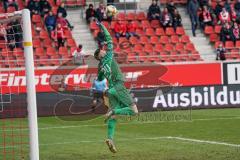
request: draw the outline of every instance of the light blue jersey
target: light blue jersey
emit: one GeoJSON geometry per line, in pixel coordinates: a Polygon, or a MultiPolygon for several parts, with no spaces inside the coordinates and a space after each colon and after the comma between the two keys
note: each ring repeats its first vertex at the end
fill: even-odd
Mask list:
{"type": "Polygon", "coordinates": [[[93,84],[92,89],[96,91],[102,92],[107,89],[107,80],[105,79],[101,81],[95,80],[94,80],[93,84]]]}

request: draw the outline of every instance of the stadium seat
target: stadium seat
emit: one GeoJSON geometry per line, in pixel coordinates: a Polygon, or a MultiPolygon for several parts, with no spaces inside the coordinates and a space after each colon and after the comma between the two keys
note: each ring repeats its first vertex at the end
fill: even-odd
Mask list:
{"type": "Polygon", "coordinates": [[[169,37],[167,36],[161,36],[159,42],[163,44],[165,44],[169,43],[169,37]]]}
{"type": "Polygon", "coordinates": [[[134,45],[139,43],[139,38],[134,37],[130,37],[130,39],[129,39],[131,44],[134,45]]]}
{"type": "Polygon", "coordinates": [[[159,44],[159,38],[156,36],[152,36],[150,39],[150,43],[156,45],[158,42],[159,44]]]}
{"type": "Polygon", "coordinates": [[[191,43],[187,43],[185,47],[186,50],[191,52],[195,50],[195,48],[193,44],[191,43]]]}
{"type": "Polygon", "coordinates": [[[225,44],[225,48],[227,49],[231,49],[235,47],[234,44],[234,42],[230,41],[226,41],[225,44]]]}
{"type": "Polygon", "coordinates": [[[142,45],[138,44],[134,46],[133,50],[134,52],[139,53],[143,51],[143,49],[142,45]]]}
{"type": "Polygon", "coordinates": [[[145,12],[140,12],[138,13],[137,14],[137,19],[140,20],[146,20],[147,18],[145,12]]]}
{"type": "Polygon", "coordinates": [[[166,44],[164,50],[170,53],[170,52],[174,50],[174,48],[172,44],[166,44]]]}
{"type": "Polygon", "coordinates": [[[139,52],[138,58],[139,56],[139,61],[142,62],[146,62],[148,58],[146,54],[147,53],[142,52],[140,54],[139,52]]]}
{"type": "Polygon", "coordinates": [[[238,48],[240,48],[240,41],[236,41],[235,47],[238,48]]]}
{"type": "Polygon", "coordinates": [[[144,52],[149,53],[147,54],[152,54],[153,52],[153,48],[152,44],[146,44],[144,47],[144,52]]]}
{"type": "Polygon", "coordinates": [[[136,33],[140,36],[145,35],[145,32],[141,29],[136,29],[136,33]]]}
{"type": "Polygon", "coordinates": [[[151,26],[148,20],[143,20],[141,23],[143,29],[144,29],[147,28],[145,29],[151,28],[151,26]]]}
{"type": "Polygon", "coordinates": [[[70,38],[71,39],[67,39],[67,46],[72,47],[76,47],[76,43],[74,39],[70,38]]]}
{"type": "Polygon", "coordinates": [[[41,31],[40,34],[40,39],[44,40],[49,38],[49,36],[47,31],[41,31]]]}
{"type": "Polygon", "coordinates": [[[181,42],[184,43],[190,43],[190,39],[188,35],[183,35],[181,38],[181,42]]]}
{"type": "Polygon", "coordinates": [[[47,50],[47,54],[48,56],[55,55],[57,54],[55,49],[52,47],[48,47],[47,50]]]}
{"type": "Polygon", "coordinates": [[[128,53],[127,60],[128,62],[132,63],[136,63],[137,62],[137,58],[135,53],[128,53]]]}
{"type": "Polygon", "coordinates": [[[35,55],[40,57],[44,55],[44,53],[45,53],[43,48],[36,48],[34,54],[35,55]]]}
{"type": "Polygon", "coordinates": [[[22,49],[18,48],[14,48],[13,52],[12,52],[15,57],[24,57],[24,53],[22,49]]]}
{"type": "Polygon", "coordinates": [[[183,50],[184,52],[184,44],[183,43],[179,43],[177,44],[176,45],[176,52],[177,50],[180,54],[183,50]]]}
{"type": "Polygon", "coordinates": [[[185,35],[185,31],[183,27],[177,27],[176,30],[176,34],[179,35],[185,35]]]}
{"type": "Polygon", "coordinates": [[[171,38],[171,42],[174,43],[178,43],[179,41],[179,37],[176,35],[172,35],[171,38]]]}
{"type": "Polygon", "coordinates": [[[130,21],[135,20],[136,16],[136,14],[132,12],[128,12],[130,13],[127,13],[126,18],[126,20],[130,21]]]}
{"type": "Polygon", "coordinates": [[[34,39],[33,42],[33,47],[36,48],[41,47],[41,41],[38,39],[34,39]]]}
{"type": "Polygon", "coordinates": [[[99,28],[96,23],[97,22],[92,21],[90,24],[90,29],[92,30],[99,29],[99,28]]]}
{"type": "Polygon", "coordinates": [[[162,44],[156,44],[155,49],[154,47],[154,52],[158,53],[158,54],[164,51],[164,48],[162,44]]]}
{"type": "Polygon", "coordinates": [[[68,49],[65,47],[60,47],[58,53],[60,55],[68,55],[68,49]]]}
{"type": "Polygon", "coordinates": [[[174,35],[175,33],[174,28],[172,27],[167,27],[166,30],[166,35],[174,35]]]}
{"type": "Polygon", "coordinates": [[[212,26],[206,26],[204,30],[204,33],[209,35],[210,34],[214,33],[214,30],[212,26]]]}
{"type": "Polygon", "coordinates": [[[64,33],[65,38],[70,39],[68,38],[72,38],[72,34],[70,30],[65,30],[64,33]]]}
{"type": "Polygon", "coordinates": [[[126,20],[125,13],[121,12],[117,14],[116,18],[118,21],[122,21],[126,20]]]}
{"type": "Polygon", "coordinates": [[[209,38],[210,42],[214,42],[219,41],[220,38],[219,37],[217,34],[213,33],[214,34],[210,34],[209,38]]]}
{"type": "Polygon", "coordinates": [[[214,29],[215,33],[220,33],[222,27],[220,25],[216,25],[214,29]]]}
{"type": "Polygon", "coordinates": [[[46,40],[45,38],[43,42],[42,40],[43,44],[42,46],[46,48],[49,47],[53,47],[53,42],[52,44],[53,41],[51,39],[47,38],[46,40]]]}
{"type": "Polygon", "coordinates": [[[32,22],[35,23],[41,23],[41,19],[42,19],[40,15],[38,15],[34,14],[33,16],[32,14],[32,22]]]}
{"type": "Polygon", "coordinates": [[[141,44],[145,44],[149,43],[149,41],[148,37],[144,36],[141,36],[140,38],[140,42],[141,44]]]}
{"type": "Polygon", "coordinates": [[[165,32],[163,28],[157,28],[156,31],[156,35],[159,36],[165,35],[165,32]]]}
{"type": "Polygon", "coordinates": [[[152,20],[150,24],[152,28],[159,28],[160,26],[160,21],[158,20],[152,20]]]}
{"type": "Polygon", "coordinates": [[[217,41],[216,43],[215,41],[215,48],[217,48],[218,47],[220,43],[223,43],[221,41],[217,41]]]}

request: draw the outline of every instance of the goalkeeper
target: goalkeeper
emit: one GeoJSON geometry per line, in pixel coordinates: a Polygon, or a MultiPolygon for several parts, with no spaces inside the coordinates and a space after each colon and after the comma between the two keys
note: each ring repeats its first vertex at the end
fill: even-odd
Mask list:
{"type": "Polygon", "coordinates": [[[113,56],[113,45],[111,36],[107,29],[101,23],[97,21],[97,24],[103,32],[105,37],[106,44],[107,45],[100,48],[95,51],[94,56],[99,62],[98,67],[98,80],[100,81],[104,79],[105,77],[108,81],[109,88],[105,93],[105,95],[107,95],[109,99],[110,108],[108,112],[105,116],[106,116],[105,122],[106,121],[107,123],[108,133],[108,137],[106,141],[106,143],[108,146],[111,152],[116,153],[116,148],[113,141],[116,123],[116,116],[119,115],[136,115],[138,112],[137,106],[134,102],[132,97],[127,89],[125,88],[123,75],[118,65],[113,56]]]}

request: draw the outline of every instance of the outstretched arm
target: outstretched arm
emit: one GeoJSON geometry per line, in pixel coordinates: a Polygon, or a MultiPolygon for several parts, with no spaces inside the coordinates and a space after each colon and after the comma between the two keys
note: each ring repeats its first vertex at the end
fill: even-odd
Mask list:
{"type": "Polygon", "coordinates": [[[112,38],[110,34],[106,28],[103,24],[99,23],[99,26],[102,31],[103,31],[105,38],[105,40],[107,44],[107,54],[110,54],[108,53],[113,54],[113,45],[112,38]]]}

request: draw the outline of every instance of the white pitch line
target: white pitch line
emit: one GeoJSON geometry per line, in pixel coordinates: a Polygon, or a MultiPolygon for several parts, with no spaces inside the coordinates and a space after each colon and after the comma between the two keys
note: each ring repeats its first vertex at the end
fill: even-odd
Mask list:
{"type": "MultiPolygon", "coordinates": [[[[181,141],[185,141],[193,143],[209,144],[212,145],[218,145],[231,147],[240,148],[240,144],[234,144],[223,142],[214,141],[204,140],[194,139],[181,137],[167,136],[163,136],[161,137],[140,137],[136,138],[122,139],[117,140],[117,142],[125,142],[141,140],[159,140],[163,139],[170,140],[181,141]]],[[[52,143],[40,144],[40,146],[46,146],[63,145],[72,144],[89,143],[103,143],[103,140],[97,140],[91,141],[85,140],[83,141],[66,142],[52,143]]],[[[0,147],[0,149],[6,148],[4,149],[11,148],[15,148],[19,146],[6,146],[4,147],[0,147]]]]}
{"type": "MultiPolygon", "coordinates": [[[[150,124],[165,123],[169,123],[186,122],[203,121],[208,121],[223,120],[227,120],[240,119],[240,117],[230,117],[226,118],[216,118],[204,119],[200,119],[184,120],[168,121],[157,121],[141,122],[142,121],[136,122],[127,122],[119,123],[119,125],[133,125],[150,124]]],[[[87,125],[77,125],[65,126],[49,127],[41,127],[37,129],[39,130],[43,130],[60,129],[74,128],[87,127],[99,127],[106,126],[106,124],[91,124],[87,125]]],[[[18,131],[24,131],[28,130],[28,128],[26,129],[22,129],[4,130],[5,132],[18,131]]]]}

